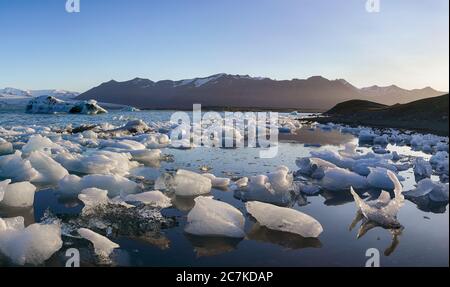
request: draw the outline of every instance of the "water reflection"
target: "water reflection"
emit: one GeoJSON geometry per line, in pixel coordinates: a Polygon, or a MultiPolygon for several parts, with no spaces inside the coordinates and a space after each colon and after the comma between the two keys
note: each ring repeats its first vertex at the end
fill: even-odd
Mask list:
{"type": "Polygon", "coordinates": [[[185,233],[186,238],[187,238],[194,248],[195,254],[196,252],[197,257],[206,257],[219,255],[225,253],[230,252],[236,249],[238,244],[243,240],[241,239],[221,237],[207,237],[197,236],[185,233]]]}
{"type": "Polygon", "coordinates": [[[392,236],[391,244],[385,249],[384,254],[386,256],[390,256],[396,249],[400,242],[400,237],[402,234],[404,228],[402,227],[398,228],[394,228],[388,229],[381,226],[375,222],[366,219],[361,212],[362,211],[357,211],[354,219],[349,227],[349,231],[352,231],[361,220],[362,222],[357,233],[357,238],[360,239],[365,235],[371,230],[378,227],[382,228],[390,232],[392,236]]]}
{"type": "Polygon", "coordinates": [[[431,212],[437,214],[444,214],[447,210],[448,202],[436,202],[431,200],[428,195],[424,195],[426,196],[418,197],[413,197],[405,196],[405,198],[415,204],[416,204],[417,208],[425,212],[431,212]]]}
{"type": "Polygon", "coordinates": [[[255,223],[250,230],[247,235],[247,239],[262,242],[275,244],[286,248],[295,250],[307,248],[321,248],[322,244],[320,240],[316,238],[305,238],[299,235],[291,233],[273,230],[272,230],[260,225],[259,223],[255,223]]]}

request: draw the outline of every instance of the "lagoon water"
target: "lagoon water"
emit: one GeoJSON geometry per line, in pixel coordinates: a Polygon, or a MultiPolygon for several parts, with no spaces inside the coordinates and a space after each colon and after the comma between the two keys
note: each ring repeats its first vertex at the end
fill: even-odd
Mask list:
{"type": "MultiPolygon", "coordinates": [[[[48,266],[65,266],[65,251],[70,248],[79,248],[83,266],[93,266],[105,264],[117,266],[362,266],[367,262],[366,251],[371,248],[377,248],[381,254],[381,266],[449,266],[449,221],[448,206],[419,206],[407,200],[397,216],[404,229],[400,232],[395,232],[379,227],[370,230],[358,239],[357,235],[361,222],[350,228],[356,214],[356,207],[350,192],[323,192],[318,196],[299,197],[291,202],[290,207],[311,215],[322,224],[324,231],[318,239],[307,239],[297,235],[272,230],[259,226],[245,211],[245,203],[235,197],[232,190],[212,189],[213,198],[229,203],[239,209],[246,217],[245,238],[241,240],[192,236],[185,233],[186,215],[194,204],[193,198],[175,198],[173,207],[162,210],[164,215],[174,217],[178,224],[161,230],[159,234],[147,234],[135,238],[111,235],[110,239],[121,246],[113,255],[110,263],[99,263],[90,253],[88,243],[64,239],[63,248],[44,264],[48,266]]],[[[156,174],[181,168],[198,172],[201,166],[208,166],[216,176],[235,178],[268,173],[280,165],[284,165],[296,171],[295,158],[308,156],[311,151],[324,149],[331,150],[342,149],[344,144],[359,141],[354,136],[337,131],[311,130],[306,126],[292,135],[281,136],[278,155],[272,159],[262,159],[258,157],[259,150],[255,148],[227,149],[213,148],[197,148],[190,150],[182,150],[167,148],[162,149],[163,154],[173,156],[173,161],[161,161],[160,165],[153,167],[156,174]],[[320,144],[320,147],[313,147],[308,144],[320,144]]],[[[64,127],[70,123],[74,126],[107,122],[116,125],[122,125],[133,119],[141,119],[146,122],[168,120],[171,115],[171,111],[152,111],[130,112],[113,111],[108,114],[95,116],[75,115],[36,115],[26,114],[20,110],[0,110],[0,127],[23,126],[37,126],[64,127]]],[[[70,200],[57,197],[53,186],[42,186],[36,194],[34,207],[30,209],[15,209],[0,207],[0,217],[24,216],[26,225],[42,220],[47,210],[61,218],[76,216],[84,206],[77,199],[70,200]]],[[[412,169],[399,173],[406,179],[403,183],[405,191],[413,189],[415,181],[412,169]]],[[[419,155],[429,159],[429,155],[418,152],[411,152],[408,148],[389,145],[388,150],[401,150],[402,154],[419,155]]],[[[8,259],[0,256],[0,266],[10,266],[8,259]]],[[[361,150],[370,150],[362,146],[361,150]]]]}

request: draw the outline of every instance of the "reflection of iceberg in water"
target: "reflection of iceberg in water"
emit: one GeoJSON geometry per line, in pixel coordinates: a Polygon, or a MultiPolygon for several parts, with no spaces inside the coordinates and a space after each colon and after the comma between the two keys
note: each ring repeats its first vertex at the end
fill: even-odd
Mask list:
{"type": "Polygon", "coordinates": [[[320,240],[316,238],[305,238],[299,235],[291,233],[273,230],[272,230],[260,225],[259,223],[255,223],[250,230],[247,235],[247,239],[252,240],[269,243],[275,244],[286,248],[295,250],[299,249],[310,248],[321,248],[322,244],[320,240]]]}
{"type": "Polygon", "coordinates": [[[133,239],[150,244],[150,245],[155,246],[162,250],[166,250],[170,248],[170,240],[161,233],[159,232],[146,232],[146,233],[137,237],[133,237],[133,239]]]}
{"type": "Polygon", "coordinates": [[[335,192],[325,191],[321,193],[321,196],[325,198],[324,204],[328,206],[336,206],[343,205],[347,203],[353,202],[354,200],[350,192],[335,192]]]}
{"type": "Polygon", "coordinates": [[[238,244],[243,240],[238,238],[216,237],[210,237],[198,236],[185,233],[186,238],[188,239],[193,246],[196,253],[197,257],[203,257],[214,256],[229,252],[230,252],[236,249],[238,244]]]}
{"type": "Polygon", "coordinates": [[[172,203],[175,208],[181,211],[188,212],[195,206],[195,200],[196,196],[185,197],[175,196],[172,199],[172,203]]]}
{"type": "Polygon", "coordinates": [[[361,211],[357,211],[357,213],[349,228],[351,232],[361,220],[362,223],[358,231],[357,236],[358,239],[361,238],[368,232],[372,229],[378,227],[389,230],[392,236],[391,245],[387,247],[383,254],[386,256],[390,256],[395,250],[400,243],[399,238],[402,234],[403,230],[403,227],[398,228],[394,228],[388,229],[383,227],[375,222],[366,219],[361,211]]]}
{"type": "Polygon", "coordinates": [[[425,212],[431,212],[437,214],[443,214],[446,212],[447,208],[448,202],[438,202],[432,201],[427,195],[420,197],[413,198],[415,197],[410,197],[406,196],[406,199],[416,204],[417,208],[425,212]]]}

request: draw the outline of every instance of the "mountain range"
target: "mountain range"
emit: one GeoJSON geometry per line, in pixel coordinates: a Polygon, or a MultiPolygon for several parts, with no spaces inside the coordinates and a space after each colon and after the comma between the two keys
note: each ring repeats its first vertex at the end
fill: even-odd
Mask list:
{"type": "Polygon", "coordinates": [[[5,88],[0,90],[0,99],[21,99],[32,98],[42,96],[52,96],[63,100],[72,99],[78,96],[80,93],[61,90],[50,89],[46,90],[24,90],[13,88],[5,88]]]}
{"type": "Polygon", "coordinates": [[[111,80],[91,89],[77,97],[77,99],[84,100],[94,99],[100,102],[131,105],[143,109],[191,109],[193,103],[200,103],[203,107],[214,108],[249,108],[310,110],[323,111],[329,109],[338,103],[354,99],[368,100],[388,105],[405,103],[425,98],[446,94],[428,87],[423,89],[406,90],[394,85],[386,87],[373,86],[360,89],[342,79],[330,80],[320,76],[311,77],[307,79],[275,80],[268,78],[257,78],[243,75],[217,74],[207,77],[175,81],[167,80],[155,82],[148,79],[136,78],[132,80],[121,82],[111,80]]]}

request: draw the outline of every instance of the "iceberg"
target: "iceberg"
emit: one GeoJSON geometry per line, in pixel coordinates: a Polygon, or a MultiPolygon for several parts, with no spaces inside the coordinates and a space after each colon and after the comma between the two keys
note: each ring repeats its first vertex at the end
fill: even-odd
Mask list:
{"type": "Polygon", "coordinates": [[[194,172],[180,169],[175,175],[173,181],[173,188],[176,195],[181,196],[194,196],[199,195],[206,194],[210,193],[212,186],[211,180],[201,175],[194,172]]]}
{"type": "Polygon", "coordinates": [[[261,175],[250,177],[249,184],[235,191],[235,196],[240,199],[246,201],[259,201],[282,205],[287,205],[291,203],[295,194],[293,182],[293,175],[289,171],[287,167],[283,166],[279,167],[273,172],[267,175],[261,175]]]}
{"type": "Polygon", "coordinates": [[[436,202],[447,202],[448,204],[449,198],[449,184],[444,184],[439,182],[435,182],[428,178],[420,181],[415,189],[410,191],[405,192],[405,196],[408,198],[417,198],[427,196],[431,201],[436,202]]]}
{"type": "Polygon", "coordinates": [[[226,178],[221,178],[217,177],[214,175],[209,173],[206,173],[201,175],[211,180],[212,187],[223,188],[227,188],[230,183],[230,179],[226,178]]]}
{"type": "Polygon", "coordinates": [[[45,153],[40,151],[35,151],[30,154],[29,158],[28,158],[33,168],[38,171],[39,175],[31,181],[38,183],[56,183],[67,175],[68,175],[68,171],[62,166],[45,153]]]}
{"type": "Polygon", "coordinates": [[[326,170],[330,168],[334,168],[338,167],[336,165],[321,159],[317,158],[312,158],[304,157],[306,158],[301,158],[296,160],[296,164],[299,168],[300,169],[296,172],[299,174],[304,175],[310,177],[314,179],[320,179],[324,177],[325,173],[326,170]]]}
{"type": "Polygon", "coordinates": [[[413,166],[415,176],[420,179],[427,178],[431,177],[432,173],[432,167],[430,163],[426,161],[422,158],[416,158],[416,159],[414,162],[414,168],[413,166]]]}
{"type": "Polygon", "coordinates": [[[145,192],[137,194],[132,194],[128,195],[123,199],[127,202],[138,202],[157,208],[167,208],[172,206],[171,199],[159,191],[148,191],[150,192],[145,192]]]}
{"type": "Polygon", "coordinates": [[[28,103],[26,107],[26,113],[35,113],[48,114],[61,113],[82,114],[86,114],[93,115],[98,114],[107,113],[107,111],[98,105],[96,101],[94,100],[75,102],[69,102],[63,101],[51,96],[42,96],[31,99],[28,103]]]}
{"type": "Polygon", "coordinates": [[[0,178],[8,178],[15,182],[24,181],[30,181],[38,177],[39,175],[38,171],[33,168],[29,160],[22,158],[22,153],[19,151],[17,151],[13,154],[4,156],[0,156],[0,178]]]}
{"type": "Polygon", "coordinates": [[[101,205],[107,205],[110,201],[108,197],[108,192],[109,191],[96,188],[89,188],[82,190],[80,194],[78,195],[78,199],[83,202],[84,206],[85,205],[82,212],[85,214],[89,213],[93,208],[98,206],[101,205]]]}
{"type": "Polygon", "coordinates": [[[38,134],[39,135],[34,135],[30,137],[28,141],[22,148],[22,150],[23,154],[27,155],[34,151],[39,151],[44,152],[48,154],[52,154],[52,151],[55,151],[60,152],[65,150],[65,149],[48,138],[42,136],[38,134]]]}
{"type": "Polygon", "coordinates": [[[117,175],[105,175],[96,174],[92,175],[87,175],[81,178],[75,175],[68,175],[59,181],[58,185],[58,189],[62,194],[67,195],[78,195],[83,189],[92,188],[96,188],[106,190],[108,191],[108,196],[112,198],[124,194],[128,194],[137,193],[140,189],[138,184],[124,177],[117,175]]]}
{"type": "Polygon", "coordinates": [[[396,178],[398,177],[395,173],[385,168],[377,167],[375,168],[368,168],[370,169],[370,173],[367,178],[368,183],[371,187],[386,190],[393,190],[395,187],[394,183],[391,177],[393,173],[396,178]]]}
{"type": "Polygon", "coordinates": [[[0,137],[0,156],[10,154],[14,152],[13,145],[9,142],[0,137]]]}
{"type": "Polygon", "coordinates": [[[11,183],[8,179],[7,181],[0,182],[0,193],[3,193],[3,200],[0,203],[5,206],[21,208],[29,207],[33,206],[36,187],[28,182],[11,183]],[[1,190],[3,188],[3,192],[1,190]]]}
{"type": "Polygon", "coordinates": [[[111,241],[107,238],[86,228],[82,228],[78,229],[78,234],[83,238],[89,241],[93,244],[95,252],[99,257],[104,258],[108,258],[114,250],[115,249],[119,248],[121,247],[117,244],[111,241]]]}
{"type": "Polygon", "coordinates": [[[61,153],[55,156],[55,160],[65,167],[67,169],[72,172],[87,174],[113,174],[123,176],[128,174],[130,170],[139,166],[139,163],[132,161],[132,156],[128,153],[119,153],[108,151],[96,151],[86,155],[66,153],[61,153]]]}
{"type": "Polygon", "coordinates": [[[215,200],[209,197],[200,196],[195,199],[195,207],[189,212],[187,220],[188,223],[185,229],[185,232],[195,235],[204,236],[219,236],[235,238],[241,238],[245,237],[244,228],[245,220],[243,214],[236,208],[226,203],[215,200]]]}
{"type": "Polygon", "coordinates": [[[0,219],[0,252],[10,258],[13,263],[19,265],[23,265],[27,264],[36,265],[42,264],[61,248],[63,243],[61,239],[61,229],[59,223],[47,224],[33,224],[25,228],[24,225],[24,217],[16,217],[18,218],[6,219],[0,219]]]}
{"type": "Polygon", "coordinates": [[[317,238],[323,231],[323,227],[317,220],[310,216],[294,209],[281,207],[261,202],[252,201],[246,203],[247,212],[253,216],[257,220],[259,224],[273,230],[283,231],[300,235],[307,238],[317,238]]]}
{"type": "Polygon", "coordinates": [[[394,199],[391,199],[390,195],[387,191],[382,191],[377,201],[367,202],[363,201],[359,195],[354,191],[353,187],[351,187],[351,193],[353,196],[357,207],[359,211],[363,214],[365,218],[387,228],[398,228],[401,226],[396,217],[399,211],[404,203],[404,197],[402,193],[403,189],[396,175],[391,171],[387,171],[387,174],[391,181],[394,188],[394,193],[395,195],[394,199]]]}
{"type": "Polygon", "coordinates": [[[318,184],[323,188],[330,191],[339,191],[348,190],[352,186],[357,189],[364,189],[368,187],[368,182],[366,178],[356,173],[347,170],[342,168],[337,167],[335,168],[331,168],[326,171],[324,176],[318,184]]]}

